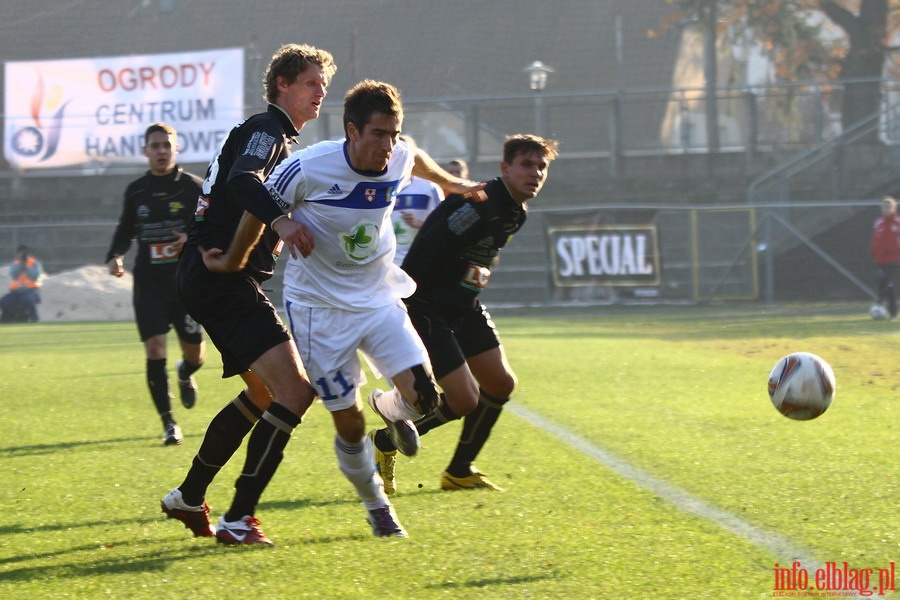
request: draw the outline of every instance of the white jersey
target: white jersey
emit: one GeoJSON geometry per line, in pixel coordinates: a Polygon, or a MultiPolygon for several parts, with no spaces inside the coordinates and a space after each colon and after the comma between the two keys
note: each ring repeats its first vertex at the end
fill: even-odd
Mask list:
{"type": "Polygon", "coordinates": [[[384,172],[359,172],[350,165],[345,148],[345,140],[320,142],[287,157],[265,182],[271,196],[293,220],[305,224],[316,241],[310,257],[295,259],[289,256],[284,275],[284,300],[310,307],[333,307],[351,311],[360,311],[396,303],[396,299],[407,297],[415,291],[415,282],[393,262],[396,244],[391,221],[391,214],[400,183],[410,177],[415,158],[402,140],[397,143],[384,172]]]}
{"type": "Polygon", "coordinates": [[[391,215],[397,246],[394,261],[396,265],[401,265],[419,228],[409,225],[403,216],[408,215],[420,223],[435,209],[444,198],[443,190],[436,184],[428,180],[413,176],[400,190],[391,215]]]}

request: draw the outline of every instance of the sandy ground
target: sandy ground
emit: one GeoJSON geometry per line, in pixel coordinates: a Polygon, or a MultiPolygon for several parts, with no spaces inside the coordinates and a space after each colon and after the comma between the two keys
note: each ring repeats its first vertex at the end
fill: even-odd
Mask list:
{"type": "MultiPolygon", "coordinates": [[[[109,275],[106,265],[89,265],[80,268],[47,276],[43,279],[41,293],[42,301],[38,308],[40,320],[45,322],[60,321],[112,321],[133,320],[132,293],[133,278],[130,271],[120,278],[109,275]]],[[[9,275],[4,271],[2,280],[4,290],[8,289],[9,275]]]]}

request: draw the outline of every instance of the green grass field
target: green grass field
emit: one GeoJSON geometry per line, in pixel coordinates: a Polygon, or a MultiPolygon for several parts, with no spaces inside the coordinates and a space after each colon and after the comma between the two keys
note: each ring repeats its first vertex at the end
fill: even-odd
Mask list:
{"type": "MultiPolygon", "coordinates": [[[[355,494],[336,468],[330,417],[317,405],[297,431],[257,513],[275,548],[228,548],[197,538],[159,511],[159,499],[180,482],[213,414],[239,390],[235,381],[221,380],[219,356],[212,348],[207,366],[198,373],[201,400],[191,412],[176,404],[176,415],[187,437],[182,447],[166,447],[144,383],[143,351],[132,323],[11,324],[0,328],[0,408],[4,435],[0,444],[0,596],[7,598],[463,598],[574,598],[720,599],[774,597],[776,563],[783,567],[802,558],[814,585],[814,568],[833,562],[872,576],[868,586],[878,598],[879,573],[900,557],[900,399],[897,373],[900,323],[871,321],[863,307],[821,307],[607,308],[494,315],[521,386],[477,464],[507,492],[441,492],[438,479],[451,453],[460,425],[450,424],[423,437],[423,449],[415,459],[400,458],[394,504],[411,537],[403,541],[373,538],[355,494]],[[832,364],[839,384],[833,408],[816,421],[794,422],[776,413],[765,391],[768,372],[781,355],[802,350],[818,353],[832,364]],[[631,476],[608,466],[572,441],[588,443],[629,466],[631,476]],[[692,512],[648,481],[673,489],[701,507],[692,512]]],[[[208,499],[216,519],[227,507],[243,457],[243,449],[212,486],[208,499]]]]}

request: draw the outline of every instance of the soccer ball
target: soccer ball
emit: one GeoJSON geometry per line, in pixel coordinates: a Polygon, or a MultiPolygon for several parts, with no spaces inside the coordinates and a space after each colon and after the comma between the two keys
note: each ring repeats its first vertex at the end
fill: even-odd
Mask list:
{"type": "Polygon", "coordinates": [[[887,310],[883,305],[877,304],[873,304],[869,312],[872,319],[877,320],[883,320],[888,318],[889,314],[887,310]]]}
{"type": "Polygon", "coordinates": [[[794,420],[809,420],[817,418],[829,408],[834,397],[836,386],[835,376],[831,367],[825,360],[815,354],[804,352],[796,352],[781,358],[771,371],[768,381],[768,393],[772,403],[781,414],[794,420]]]}

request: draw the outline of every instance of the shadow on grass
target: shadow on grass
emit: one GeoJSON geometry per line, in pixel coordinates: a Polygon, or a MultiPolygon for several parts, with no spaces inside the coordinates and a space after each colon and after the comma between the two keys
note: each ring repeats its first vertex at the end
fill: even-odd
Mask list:
{"type": "Polygon", "coordinates": [[[338,506],[348,504],[360,505],[360,499],[348,495],[346,497],[315,501],[307,498],[271,501],[260,501],[260,511],[271,510],[292,510],[311,507],[319,507],[338,506]]]}
{"type": "MultiPolygon", "coordinates": [[[[10,582],[23,582],[46,579],[49,573],[56,579],[80,577],[88,578],[106,575],[163,571],[186,559],[220,555],[224,552],[247,552],[268,551],[272,548],[266,545],[230,546],[219,544],[213,539],[186,538],[175,543],[168,539],[159,539],[157,544],[149,544],[145,539],[75,546],[70,546],[64,549],[30,554],[25,553],[0,560],[0,566],[35,561],[39,562],[53,560],[53,565],[42,564],[2,570],[2,580],[10,582]],[[97,560],[91,560],[100,550],[107,555],[97,560]],[[140,552],[144,556],[135,556],[135,552],[140,552]],[[78,556],[86,554],[91,557],[78,556]]],[[[278,544],[287,546],[300,544],[304,545],[341,543],[370,540],[372,536],[361,533],[351,535],[314,537],[278,540],[278,544]]],[[[3,528],[5,532],[11,528],[3,528]]]]}
{"type": "MultiPolygon", "coordinates": [[[[221,553],[224,549],[211,540],[208,545],[175,547],[171,544],[161,544],[148,549],[145,539],[102,546],[95,544],[71,547],[65,550],[29,555],[24,555],[0,562],[5,563],[57,559],[68,554],[89,553],[94,555],[101,549],[109,553],[107,557],[92,561],[88,558],[73,558],[68,562],[60,562],[49,566],[45,564],[29,567],[22,567],[3,571],[3,580],[12,582],[46,579],[49,573],[55,578],[96,577],[101,575],[163,571],[173,564],[185,559],[221,553]],[[146,552],[146,557],[134,557],[131,547],[139,547],[141,551],[146,552]],[[115,552],[126,550],[128,555],[115,552]]],[[[257,545],[243,548],[250,551],[270,547],[257,545]]]]}
{"type": "Polygon", "coordinates": [[[442,590],[457,590],[487,588],[489,587],[533,583],[558,578],[554,573],[543,575],[512,576],[504,577],[498,577],[473,580],[462,582],[447,582],[436,584],[429,584],[424,586],[424,588],[442,590]]]}
{"type": "MultiPolygon", "coordinates": [[[[144,525],[150,521],[143,519],[133,518],[135,519],[119,519],[113,520],[105,519],[102,521],[88,521],[69,523],[58,523],[35,526],[31,526],[19,524],[4,525],[0,527],[0,536],[4,536],[16,534],[24,534],[47,533],[59,531],[65,531],[82,528],[88,528],[114,526],[144,525]]],[[[0,559],[0,565],[8,561],[5,559],[0,559]]],[[[160,513],[163,519],[166,517],[160,513]]]]}
{"type": "Polygon", "coordinates": [[[160,436],[140,436],[136,437],[103,439],[86,441],[63,442],[0,448],[0,457],[13,458],[17,457],[36,456],[55,453],[62,451],[90,447],[121,444],[127,444],[152,440],[155,446],[163,447],[160,436]]]}

